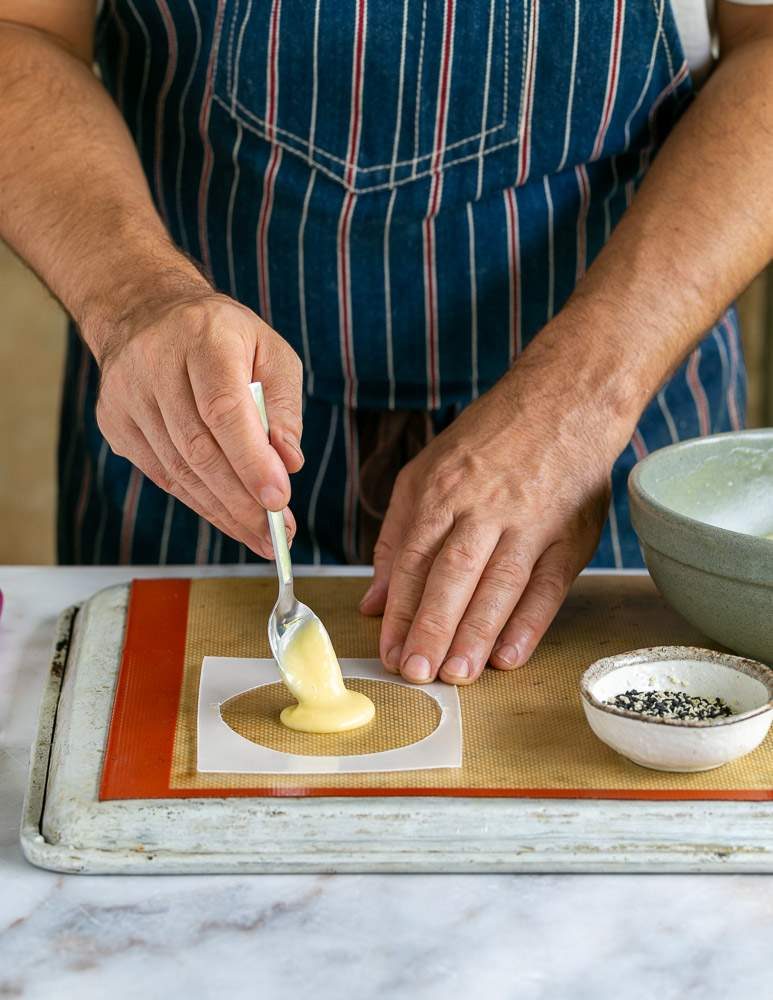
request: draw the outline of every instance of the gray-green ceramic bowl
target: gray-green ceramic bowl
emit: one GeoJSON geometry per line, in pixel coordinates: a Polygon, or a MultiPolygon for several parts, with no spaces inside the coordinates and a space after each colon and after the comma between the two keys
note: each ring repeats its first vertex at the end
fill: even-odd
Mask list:
{"type": "Polygon", "coordinates": [[[685,441],[654,452],[635,467],[628,482],[632,521],[641,543],[647,567],[663,596],[680,613],[712,639],[743,655],[773,663],[773,540],[766,536],[773,536],[773,428],[723,434],[685,441]]]}

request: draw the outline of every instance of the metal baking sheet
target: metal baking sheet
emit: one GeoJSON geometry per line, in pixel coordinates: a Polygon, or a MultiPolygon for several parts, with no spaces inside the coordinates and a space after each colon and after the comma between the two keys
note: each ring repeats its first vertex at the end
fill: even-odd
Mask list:
{"type": "Polygon", "coordinates": [[[26,858],[35,865],[63,872],[98,873],[489,872],[773,872],[773,802],[600,800],[412,797],[375,798],[219,798],[98,801],[98,786],[124,632],[128,585],[101,591],[79,608],[68,609],[60,619],[41,708],[22,822],[21,841],[26,858]]]}

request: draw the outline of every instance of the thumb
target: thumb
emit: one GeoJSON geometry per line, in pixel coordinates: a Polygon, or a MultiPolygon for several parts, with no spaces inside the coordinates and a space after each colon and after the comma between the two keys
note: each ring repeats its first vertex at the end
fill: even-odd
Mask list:
{"type": "Polygon", "coordinates": [[[304,459],[300,444],[302,431],[302,388],[303,368],[299,357],[287,342],[264,324],[264,328],[261,332],[261,346],[257,353],[253,373],[253,380],[262,381],[270,431],[270,442],[281,458],[289,473],[297,472],[303,465],[304,459]]]}

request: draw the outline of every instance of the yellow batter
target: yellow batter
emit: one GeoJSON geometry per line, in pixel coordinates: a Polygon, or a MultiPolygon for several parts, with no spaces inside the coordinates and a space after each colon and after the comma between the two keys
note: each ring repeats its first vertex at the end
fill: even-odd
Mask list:
{"type": "Polygon", "coordinates": [[[366,725],[375,716],[375,707],[372,701],[362,693],[349,691],[345,688],[339,664],[329,636],[318,619],[311,619],[292,632],[283,650],[281,664],[284,681],[299,703],[285,708],[280,715],[281,722],[291,729],[312,733],[330,733],[346,731],[366,725]]]}

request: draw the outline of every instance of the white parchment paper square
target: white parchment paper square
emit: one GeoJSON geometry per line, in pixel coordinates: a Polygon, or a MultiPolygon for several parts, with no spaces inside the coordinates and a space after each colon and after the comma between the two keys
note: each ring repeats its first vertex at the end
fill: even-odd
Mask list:
{"type": "MultiPolygon", "coordinates": [[[[282,774],[306,774],[378,772],[460,767],[462,762],[462,729],[460,704],[456,687],[440,682],[423,685],[420,689],[435,700],[441,711],[439,723],[432,733],[413,744],[390,750],[350,756],[306,756],[278,751],[252,742],[231,729],[222,718],[220,706],[229,699],[257,687],[275,683],[280,679],[274,659],[204,657],[200,680],[197,725],[197,770],[203,772],[282,774]]],[[[342,659],[340,664],[344,678],[365,678],[376,682],[411,686],[403,678],[386,673],[378,659],[342,659]]]]}

